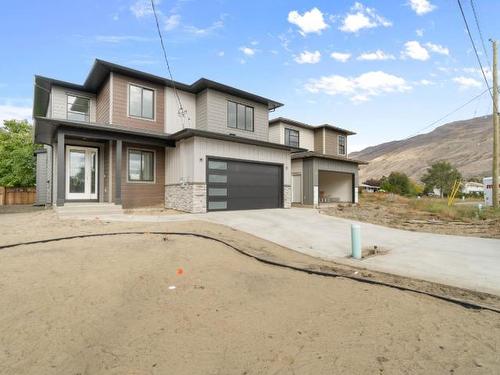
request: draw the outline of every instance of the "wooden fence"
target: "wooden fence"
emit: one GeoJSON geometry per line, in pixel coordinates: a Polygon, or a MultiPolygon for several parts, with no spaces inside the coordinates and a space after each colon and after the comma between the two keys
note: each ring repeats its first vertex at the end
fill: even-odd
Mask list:
{"type": "Polygon", "coordinates": [[[32,187],[24,188],[12,188],[0,187],[0,206],[5,205],[29,204],[33,204],[36,199],[36,188],[32,187]]]}

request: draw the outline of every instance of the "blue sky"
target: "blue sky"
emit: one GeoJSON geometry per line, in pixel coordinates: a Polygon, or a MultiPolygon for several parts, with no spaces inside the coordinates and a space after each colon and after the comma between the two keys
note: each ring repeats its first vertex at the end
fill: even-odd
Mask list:
{"type": "MultiPolygon", "coordinates": [[[[286,105],[270,116],[285,116],[313,124],[330,123],[357,131],[358,135],[351,138],[349,151],[391,140],[407,137],[485,90],[456,1],[446,0],[296,1],[162,0],[156,3],[175,79],[187,83],[206,77],[280,101],[286,105]]],[[[5,2],[0,17],[0,119],[30,117],[34,73],[82,84],[95,57],[165,76],[166,71],[148,0],[54,1],[5,2]]],[[[487,49],[491,48],[488,39],[498,37],[498,21],[493,17],[500,12],[500,0],[475,0],[487,49]]],[[[491,113],[491,102],[486,94],[443,122],[491,113]]],[[[469,0],[462,0],[478,49],[482,50],[469,0]]],[[[487,57],[482,53],[483,64],[488,67],[487,57]]]]}

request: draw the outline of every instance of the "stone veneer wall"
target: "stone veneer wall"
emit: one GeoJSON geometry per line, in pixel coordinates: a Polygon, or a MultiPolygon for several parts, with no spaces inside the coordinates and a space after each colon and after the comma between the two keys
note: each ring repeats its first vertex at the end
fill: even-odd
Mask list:
{"type": "Polygon", "coordinates": [[[289,185],[284,185],[284,208],[291,208],[292,192],[291,186],[289,185]]]}
{"type": "Polygon", "coordinates": [[[165,185],[165,207],[168,208],[193,213],[203,213],[207,211],[206,206],[206,184],[198,183],[188,183],[182,184],[165,185]]]}

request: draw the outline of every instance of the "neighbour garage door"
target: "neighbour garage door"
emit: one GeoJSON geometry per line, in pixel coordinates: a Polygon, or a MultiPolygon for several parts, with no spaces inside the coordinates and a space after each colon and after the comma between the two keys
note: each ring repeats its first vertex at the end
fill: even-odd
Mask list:
{"type": "Polygon", "coordinates": [[[233,210],[252,209],[275,208],[283,207],[283,171],[281,165],[209,158],[207,165],[207,207],[208,211],[220,210],[233,210]]]}

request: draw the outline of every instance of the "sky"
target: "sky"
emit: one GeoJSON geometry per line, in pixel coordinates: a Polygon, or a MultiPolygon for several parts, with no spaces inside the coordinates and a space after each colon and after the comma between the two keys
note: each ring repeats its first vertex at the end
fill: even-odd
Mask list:
{"type": "MultiPolygon", "coordinates": [[[[404,138],[453,120],[464,119],[491,113],[491,100],[486,93],[451,116],[429,128],[428,125],[483,92],[486,88],[456,1],[446,0],[372,0],[358,1],[325,0],[310,1],[260,0],[246,1],[224,0],[155,0],[168,55],[175,80],[190,84],[203,76],[284,103],[270,117],[282,116],[312,124],[328,123],[358,132],[349,141],[349,152],[387,141],[404,138]]],[[[60,0],[32,1],[3,1],[0,23],[0,120],[11,118],[31,118],[34,74],[82,84],[95,58],[99,58],[162,76],[167,73],[149,0],[64,1],[60,0]]],[[[491,75],[491,45],[488,38],[499,38],[498,21],[493,17],[500,12],[500,0],[478,0],[474,2],[487,53],[483,49],[469,0],[461,0],[488,79],[491,75]]]]}

